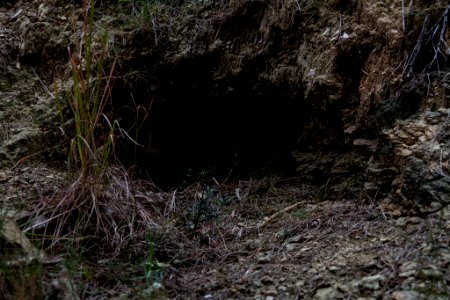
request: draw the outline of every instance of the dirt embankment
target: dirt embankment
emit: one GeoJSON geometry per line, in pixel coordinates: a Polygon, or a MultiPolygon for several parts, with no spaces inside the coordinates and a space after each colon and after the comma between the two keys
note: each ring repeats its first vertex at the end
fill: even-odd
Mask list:
{"type": "MultiPolygon", "coordinates": [[[[449,295],[448,210],[450,186],[448,160],[449,154],[448,61],[450,38],[448,31],[449,5],[443,2],[411,1],[294,1],[177,1],[157,3],[104,1],[95,8],[94,49],[102,33],[108,30],[108,66],[115,60],[115,82],[108,117],[117,120],[127,136],[117,137],[116,155],[136,175],[148,175],[160,185],[172,186],[198,179],[213,178],[218,188],[206,196],[204,186],[166,193],[135,184],[126,197],[145,201],[141,208],[165,221],[158,225],[158,259],[167,263],[163,285],[173,298],[188,294],[194,298],[306,298],[327,299],[369,297],[380,299],[442,299],[449,295]],[[264,176],[273,173],[292,176],[288,184],[264,176]],[[281,211],[283,216],[262,227],[263,218],[281,211]],[[239,178],[233,186],[220,183],[239,178]],[[295,209],[283,211],[294,203],[295,209]]],[[[0,10],[0,184],[4,186],[1,203],[13,211],[57,194],[62,185],[68,136],[63,136],[55,98],[56,85],[62,98],[71,87],[67,48],[75,49],[83,26],[82,8],[76,3],[56,0],[2,1],[0,10]]],[[[143,251],[129,246],[135,264],[118,267],[124,276],[108,278],[109,265],[101,259],[92,278],[72,278],[79,289],[86,282],[113,286],[116,290],[89,292],[113,295],[147,295],[153,291],[137,278],[135,268],[147,268],[143,251]]],[[[29,207],[15,219],[22,221],[33,214],[29,207]]],[[[71,283],[59,281],[65,294],[72,293],[71,283]]],[[[142,240],[133,246],[149,247],[142,240]]]]}
{"type": "MultiPolygon", "coordinates": [[[[363,185],[374,194],[402,202],[404,207],[427,211],[427,203],[432,202],[435,210],[448,204],[444,196],[431,195],[427,184],[438,185],[445,192],[446,170],[445,123],[447,100],[448,8],[442,3],[437,6],[415,1],[406,7],[395,1],[371,1],[363,3],[336,1],[320,4],[314,1],[296,2],[231,1],[226,7],[217,7],[208,2],[194,8],[184,4],[167,11],[173,14],[190,11],[175,25],[163,18],[154,18],[155,27],[131,36],[131,44],[146,44],[123,62],[124,72],[142,72],[144,79],[120,87],[119,104],[131,102],[147,107],[152,103],[146,129],[137,134],[148,151],[139,151],[137,163],[165,179],[177,177],[190,171],[211,170],[213,175],[229,175],[230,169],[241,175],[269,165],[275,171],[296,176],[315,184],[327,184],[334,195],[353,191],[353,185],[363,185]],[[419,193],[428,200],[418,203],[407,196],[419,193]],[[421,179],[409,174],[420,167],[421,179]],[[416,182],[412,189],[408,181],[416,182]],[[439,174],[437,165],[444,167],[439,174]]],[[[124,114],[124,126],[134,112],[124,114]]]]}
{"type": "MultiPolygon", "coordinates": [[[[180,183],[188,173],[206,172],[216,176],[241,175],[267,167],[278,172],[298,176],[316,184],[329,184],[331,190],[337,191],[350,184],[349,179],[365,182],[367,187],[391,193],[390,183],[405,171],[404,156],[397,154],[409,138],[407,145],[438,143],[433,151],[446,151],[436,138],[440,133],[438,128],[447,103],[446,74],[447,11],[444,5],[429,5],[417,2],[402,8],[401,3],[372,1],[365,3],[332,1],[322,5],[313,1],[295,2],[232,1],[226,5],[207,1],[200,4],[175,3],[141,7],[138,3],[121,6],[119,15],[109,16],[105,6],[99,7],[95,30],[99,35],[108,28],[110,57],[118,57],[112,114],[141,146],[135,148],[133,142],[118,144],[118,155],[126,165],[135,164],[161,182],[180,183]],[[410,130],[411,134],[396,132],[396,121],[413,123],[426,120],[421,129],[410,130]],[[420,138],[416,131],[429,132],[420,138]],[[140,12],[134,19],[129,14],[140,12]],[[130,158],[129,151],[137,153],[130,158]]],[[[2,18],[2,86],[5,93],[3,106],[22,107],[21,111],[5,108],[2,117],[2,164],[42,152],[51,160],[58,151],[42,151],[55,144],[54,138],[42,138],[39,132],[58,126],[57,111],[49,112],[45,105],[54,105],[53,77],[68,78],[67,47],[75,48],[79,36],[75,31],[83,22],[80,8],[56,1],[27,1],[4,4],[2,18]],[[33,92],[39,99],[27,99],[31,85],[13,87],[18,78],[27,76],[33,83],[33,92]]],[[[412,153],[419,159],[434,154],[412,153]]]]}

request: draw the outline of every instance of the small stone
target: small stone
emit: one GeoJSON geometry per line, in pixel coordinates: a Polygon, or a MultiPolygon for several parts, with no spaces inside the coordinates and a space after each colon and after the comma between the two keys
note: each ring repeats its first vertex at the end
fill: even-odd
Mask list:
{"type": "Polygon", "coordinates": [[[313,298],[319,300],[328,300],[340,298],[342,295],[341,293],[332,287],[325,287],[327,288],[322,288],[317,290],[313,298]]]}
{"type": "Polygon", "coordinates": [[[401,148],[403,149],[400,149],[399,154],[401,156],[408,157],[406,156],[411,156],[413,152],[410,150],[405,148],[401,148]]]}
{"type": "Polygon", "coordinates": [[[322,263],[318,263],[316,264],[315,264],[314,268],[318,270],[318,272],[322,272],[326,270],[327,268],[328,267],[324,264],[322,263]]]}
{"type": "Polygon", "coordinates": [[[444,266],[448,266],[450,269],[450,251],[447,250],[447,251],[441,253],[441,259],[443,263],[442,265],[444,266]]]}
{"type": "Polygon", "coordinates": [[[304,287],[305,283],[305,282],[304,280],[300,280],[295,283],[295,287],[300,288],[304,287]]]}
{"type": "Polygon", "coordinates": [[[392,294],[392,300],[421,300],[425,298],[423,295],[415,291],[394,291],[392,294]]]}
{"type": "Polygon", "coordinates": [[[417,278],[425,280],[438,280],[442,278],[443,277],[443,273],[436,268],[435,266],[431,265],[426,268],[427,269],[420,270],[416,276],[417,278]]]}
{"type": "Polygon", "coordinates": [[[6,182],[10,176],[10,173],[12,172],[2,170],[1,172],[0,170],[0,182],[6,182]]]}
{"type": "Polygon", "coordinates": [[[331,272],[336,273],[339,271],[340,271],[340,267],[336,266],[331,266],[328,268],[331,272]]]}
{"type": "Polygon", "coordinates": [[[271,255],[269,254],[260,254],[258,257],[258,263],[269,263],[271,259],[271,255]]]}
{"type": "Polygon", "coordinates": [[[370,261],[364,265],[363,269],[366,270],[371,270],[377,268],[378,264],[377,260],[375,259],[374,259],[370,261]]]}
{"type": "Polygon", "coordinates": [[[428,255],[429,254],[432,252],[433,248],[431,245],[430,245],[423,247],[421,250],[422,254],[428,255]]]}
{"type": "Polygon", "coordinates": [[[429,287],[429,283],[421,281],[415,281],[411,283],[410,288],[416,290],[424,290],[428,288],[429,287]]]}
{"type": "Polygon", "coordinates": [[[347,294],[350,292],[350,288],[346,285],[342,284],[337,283],[339,284],[336,284],[336,288],[341,291],[347,294]]]}
{"type": "Polygon", "coordinates": [[[419,217],[409,217],[407,220],[408,223],[415,224],[419,224],[423,222],[423,219],[419,217]]]}
{"type": "Polygon", "coordinates": [[[286,245],[285,243],[285,248],[287,252],[290,252],[296,249],[297,247],[298,249],[298,244],[292,243],[287,243],[286,245]]]}
{"type": "Polygon", "coordinates": [[[418,231],[423,226],[420,224],[408,223],[405,228],[405,230],[408,234],[412,234],[418,231]]]}
{"type": "Polygon", "coordinates": [[[283,263],[289,261],[290,257],[289,259],[289,256],[283,255],[279,260],[280,263],[283,263]]]}
{"type": "Polygon", "coordinates": [[[304,239],[305,238],[301,235],[296,235],[294,236],[290,238],[289,238],[288,242],[291,243],[299,243],[303,241],[304,239]]]}
{"type": "Polygon", "coordinates": [[[406,219],[405,217],[401,217],[397,219],[395,223],[396,226],[400,227],[404,227],[406,224],[406,219]]]}
{"type": "Polygon", "coordinates": [[[265,295],[271,296],[275,296],[278,295],[278,291],[277,291],[274,289],[268,289],[270,290],[266,290],[262,292],[265,295]]]}
{"type": "Polygon", "coordinates": [[[362,287],[373,290],[376,290],[380,288],[380,281],[382,281],[386,279],[384,276],[380,275],[376,274],[378,275],[368,276],[367,276],[361,279],[360,284],[362,287]]]}
{"type": "Polygon", "coordinates": [[[262,283],[266,285],[271,284],[275,283],[274,282],[273,278],[272,278],[268,276],[264,276],[260,279],[261,283],[262,283]]]}
{"type": "Polygon", "coordinates": [[[414,275],[420,267],[420,264],[416,262],[410,261],[406,261],[408,262],[404,262],[399,268],[399,276],[402,277],[409,277],[414,275]]]}
{"type": "Polygon", "coordinates": [[[443,204],[439,202],[434,201],[430,203],[429,206],[428,210],[432,212],[435,211],[437,211],[442,208],[443,204]]]}
{"type": "Polygon", "coordinates": [[[284,229],[279,231],[275,234],[276,239],[277,238],[278,239],[282,239],[287,238],[285,237],[289,234],[287,230],[284,229]]]}
{"type": "Polygon", "coordinates": [[[376,190],[378,189],[378,185],[376,183],[370,182],[365,182],[364,185],[364,189],[367,190],[376,190]]]}
{"type": "Polygon", "coordinates": [[[390,241],[391,238],[389,236],[385,235],[381,235],[379,238],[379,241],[383,243],[390,241]]]}

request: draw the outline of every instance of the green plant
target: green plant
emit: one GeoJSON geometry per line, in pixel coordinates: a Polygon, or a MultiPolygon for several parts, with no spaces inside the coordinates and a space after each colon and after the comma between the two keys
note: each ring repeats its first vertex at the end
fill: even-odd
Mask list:
{"type": "Polygon", "coordinates": [[[163,275],[161,266],[156,259],[155,255],[156,251],[156,244],[154,240],[151,235],[152,234],[148,234],[147,239],[149,243],[149,251],[148,256],[145,263],[145,277],[147,285],[149,286],[155,282],[159,282],[162,281],[162,277],[163,275]]]}
{"type": "Polygon", "coordinates": [[[194,236],[199,234],[198,230],[202,223],[212,221],[218,221],[221,214],[225,205],[227,205],[229,199],[220,194],[216,189],[206,186],[198,195],[197,201],[193,203],[193,205],[188,208],[184,217],[191,234],[194,236]]]}
{"type": "MultiPolygon", "coordinates": [[[[118,0],[118,10],[121,11],[124,16],[129,16],[124,28],[126,30],[150,32],[149,37],[152,38],[155,45],[159,45],[161,39],[168,34],[173,34],[180,28],[184,28],[183,24],[193,17],[186,9],[177,9],[177,0],[118,0]]],[[[201,5],[193,5],[197,7],[201,5]]]]}
{"type": "MultiPolygon", "coordinates": [[[[102,34],[100,53],[96,52],[94,48],[94,17],[93,0],[84,0],[85,10],[84,23],[78,48],[75,55],[69,48],[69,59],[72,71],[73,84],[71,98],[69,104],[74,117],[75,136],[71,142],[70,161],[72,166],[79,170],[82,178],[93,174],[98,178],[100,170],[106,167],[110,158],[114,140],[115,123],[110,121],[104,112],[105,108],[111,97],[112,83],[115,60],[112,64],[109,74],[105,74],[104,65],[107,52],[107,46],[108,36],[106,32],[102,34]]],[[[61,110],[62,104],[58,103],[60,110],[61,121],[63,121],[61,110]]]]}
{"type": "MultiPolygon", "coordinates": [[[[69,168],[78,179],[74,182],[58,206],[60,208],[59,215],[55,212],[50,219],[60,220],[56,230],[57,235],[61,233],[63,225],[68,219],[68,212],[72,211],[71,222],[75,222],[72,231],[85,227],[82,223],[88,223],[95,212],[97,220],[101,219],[98,200],[103,191],[103,187],[110,178],[105,173],[113,153],[115,131],[119,129],[116,122],[111,122],[104,111],[111,100],[115,59],[112,63],[109,72],[105,72],[105,64],[108,52],[108,36],[105,31],[98,39],[94,31],[94,0],[84,0],[84,16],[82,28],[79,32],[79,40],[73,52],[70,47],[68,51],[72,77],[72,87],[67,100],[73,119],[73,125],[68,158],[69,168]],[[90,213],[86,215],[82,204],[86,204],[91,207],[90,213]],[[90,202],[84,201],[90,198],[90,202]]],[[[60,93],[56,87],[55,95],[56,103],[58,108],[63,131],[70,136],[65,125],[64,104],[59,97],[60,93]]],[[[97,222],[97,232],[98,228],[101,222],[97,222]]]]}
{"type": "Polygon", "coordinates": [[[119,0],[119,5],[124,6],[125,6],[131,9],[131,14],[133,15],[137,15],[143,18],[143,20],[148,22],[151,21],[152,14],[151,13],[154,8],[153,7],[160,5],[159,1],[141,0],[119,0]]]}

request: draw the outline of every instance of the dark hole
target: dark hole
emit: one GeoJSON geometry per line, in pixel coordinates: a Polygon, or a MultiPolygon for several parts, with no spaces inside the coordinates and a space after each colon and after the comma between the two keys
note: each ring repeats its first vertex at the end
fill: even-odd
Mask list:
{"type": "MultiPolygon", "coordinates": [[[[149,115],[145,115],[144,110],[135,109],[140,105],[148,107],[150,100],[145,89],[133,88],[134,105],[121,106],[118,115],[121,124],[142,146],[136,146],[127,138],[122,138],[120,145],[116,148],[119,159],[128,167],[133,166],[143,175],[149,175],[153,181],[162,187],[169,187],[197,180],[202,176],[221,178],[241,176],[250,176],[255,173],[274,172],[287,175],[295,172],[295,165],[291,156],[297,141],[298,131],[298,101],[275,93],[256,94],[250,91],[234,91],[230,86],[224,96],[206,96],[214,94],[209,87],[208,93],[193,92],[183,87],[176,92],[170,91],[165,95],[155,96],[149,115]],[[137,127],[141,128],[136,132],[137,127]]],[[[126,95],[130,90],[124,90],[113,93],[117,95],[126,95]]],[[[124,102],[132,103],[129,99],[124,102]]]]}

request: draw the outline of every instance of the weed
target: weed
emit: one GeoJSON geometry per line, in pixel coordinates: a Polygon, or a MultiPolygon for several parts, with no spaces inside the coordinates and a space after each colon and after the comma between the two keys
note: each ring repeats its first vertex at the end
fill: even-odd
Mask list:
{"type": "MultiPolygon", "coordinates": [[[[132,238],[137,226],[147,227],[154,224],[149,215],[135,200],[131,192],[129,174],[120,166],[114,166],[110,163],[114,158],[114,145],[117,134],[132,139],[119,125],[117,121],[111,121],[108,117],[106,111],[111,104],[114,68],[116,60],[112,61],[109,71],[105,71],[108,57],[108,33],[94,34],[94,0],[84,0],[84,20],[75,51],[69,48],[69,61],[72,73],[72,86],[68,105],[73,116],[73,136],[69,135],[70,130],[65,126],[66,122],[63,111],[64,105],[60,97],[56,97],[62,129],[69,138],[70,146],[68,157],[70,171],[73,177],[69,187],[51,201],[43,201],[34,213],[40,217],[45,216],[46,220],[39,225],[45,225],[44,235],[50,234],[55,237],[51,240],[52,246],[60,243],[62,236],[71,239],[76,247],[82,245],[113,249],[117,253],[127,238],[132,238]],[[105,239],[105,244],[101,243],[105,239]]],[[[55,95],[64,94],[56,90],[55,95]]],[[[35,230],[32,225],[31,230],[35,230]]]]}
{"type": "MultiPolygon", "coordinates": [[[[101,52],[97,58],[93,50],[93,9],[86,9],[85,24],[81,34],[87,38],[81,40],[79,46],[78,55],[74,55],[69,48],[69,58],[72,71],[73,86],[72,91],[72,100],[70,106],[74,116],[75,136],[71,144],[71,159],[76,166],[81,172],[82,177],[86,177],[90,172],[95,171],[94,176],[99,177],[99,170],[106,168],[110,157],[114,139],[115,123],[111,123],[104,112],[106,104],[110,101],[111,97],[112,77],[115,62],[113,63],[110,71],[106,78],[106,82],[103,83],[104,70],[103,69],[106,54],[108,37],[107,32],[103,34],[101,40],[101,52]],[[107,125],[106,132],[103,132],[104,125],[107,125]],[[94,67],[94,59],[96,59],[97,67],[94,67]],[[88,20],[88,11],[90,11],[89,16],[88,20]],[[84,60],[85,66],[82,65],[84,60]],[[95,133],[100,132],[100,135],[95,133]]],[[[91,8],[94,2],[90,0],[91,8]]],[[[59,103],[57,107],[62,107],[59,103]]]]}
{"type": "Polygon", "coordinates": [[[155,254],[156,248],[156,244],[154,240],[151,235],[152,234],[148,234],[147,239],[149,243],[149,251],[148,256],[145,263],[145,277],[147,285],[149,286],[155,282],[161,282],[162,280],[163,272],[162,274],[162,269],[160,265],[156,259],[155,254]]]}
{"type": "MultiPolygon", "coordinates": [[[[109,120],[104,111],[111,98],[111,89],[113,82],[114,61],[108,75],[103,73],[107,52],[107,44],[108,36],[106,32],[101,35],[100,52],[95,51],[94,34],[94,0],[84,0],[84,22],[81,30],[79,43],[75,53],[69,48],[69,60],[72,72],[72,84],[71,97],[68,102],[73,115],[74,135],[70,142],[69,165],[70,170],[78,177],[72,186],[74,194],[71,195],[71,205],[81,207],[86,198],[91,198],[92,209],[87,221],[95,210],[98,216],[98,205],[97,201],[102,192],[102,186],[109,178],[103,174],[107,168],[112,155],[114,143],[114,134],[117,128],[116,123],[109,120]]],[[[65,122],[63,112],[63,104],[60,99],[58,90],[56,89],[56,100],[63,131],[65,122]]],[[[75,229],[80,225],[80,220],[86,220],[82,214],[78,214],[75,229]]],[[[75,208],[60,206],[65,211],[59,212],[63,215],[75,208]]]]}
{"type": "Polygon", "coordinates": [[[197,196],[198,200],[190,207],[188,208],[184,217],[191,234],[196,235],[198,234],[198,230],[202,223],[212,221],[217,221],[221,214],[223,210],[224,206],[229,205],[229,199],[221,194],[213,188],[206,186],[197,196]]]}

